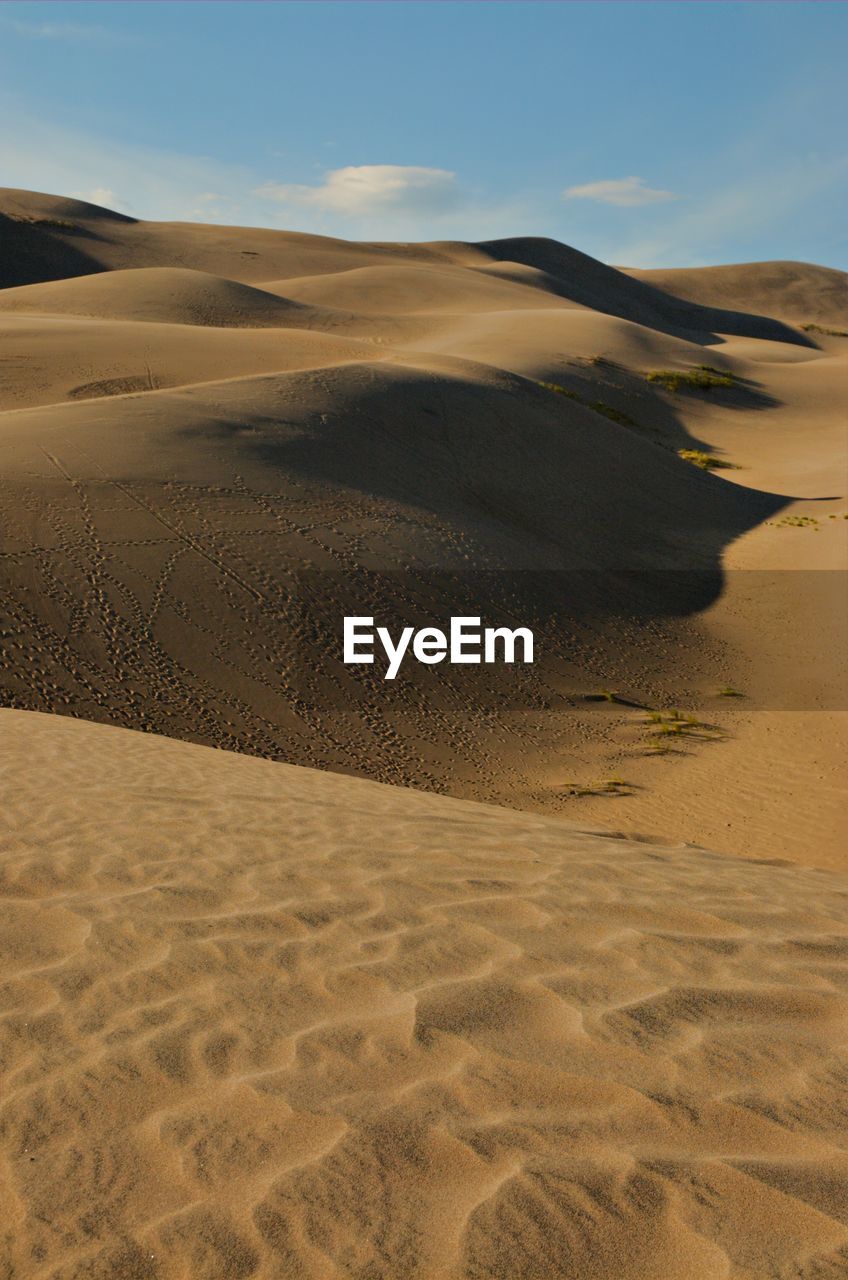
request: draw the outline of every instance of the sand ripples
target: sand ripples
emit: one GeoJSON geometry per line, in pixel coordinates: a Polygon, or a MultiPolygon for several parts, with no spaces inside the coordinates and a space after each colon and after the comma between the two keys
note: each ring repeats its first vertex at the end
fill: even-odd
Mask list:
{"type": "Polygon", "coordinates": [[[51,717],[4,711],[1,753],[12,799],[0,879],[2,1049],[3,1274],[12,1277],[463,1277],[776,1277],[834,1278],[848,1271],[847,1120],[848,886],[823,872],[734,861],[693,848],[656,846],[584,834],[558,822],[388,788],[51,717]]]}

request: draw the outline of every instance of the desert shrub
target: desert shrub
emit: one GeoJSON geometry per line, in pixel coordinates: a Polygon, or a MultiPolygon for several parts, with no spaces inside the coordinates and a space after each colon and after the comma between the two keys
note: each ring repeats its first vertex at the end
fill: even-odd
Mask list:
{"type": "Polygon", "coordinates": [[[733,464],[700,450],[694,449],[681,449],[676,452],[681,459],[705,470],[733,468],[733,464]]]}
{"type": "Polygon", "coordinates": [[[808,323],[800,326],[802,331],[816,333],[829,336],[848,337],[848,331],[832,328],[822,326],[815,323],[808,323]]]}
{"type": "Polygon", "coordinates": [[[12,213],[7,216],[14,222],[28,225],[49,227],[68,230],[76,230],[78,225],[69,220],[54,217],[12,213]]]}
{"type": "Polygon", "coordinates": [[[584,402],[587,406],[594,411],[623,426],[630,427],[637,427],[635,421],[624,412],[602,401],[584,402]]]}
{"type": "Polygon", "coordinates": [[[563,396],[592,410],[623,426],[636,427],[637,423],[624,412],[600,400],[588,401],[578,393],[555,383],[545,382],[539,382],[540,386],[547,390],[563,396]]]}
{"type": "Polygon", "coordinates": [[[542,388],[559,395],[561,395],[580,403],[585,403],[579,395],[575,392],[555,383],[542,381],[538,385],[542,388]]]}
{"type": "Polygon", "coordinates": [[[687,371],[671,370],[661,370],[646,372],[645,377],[648,382],[660,384],[668,391],[676,392],[682,389],[693,390],[711,390],[715,388],[733,387],[734,383],[733,375],[706,365],[699,365],[687,371]]]}

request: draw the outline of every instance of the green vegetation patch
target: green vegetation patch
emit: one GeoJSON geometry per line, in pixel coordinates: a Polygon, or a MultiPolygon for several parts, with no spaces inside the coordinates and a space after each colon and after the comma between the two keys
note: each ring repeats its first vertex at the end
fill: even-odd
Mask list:
{"type": "Polygon", "coordinates": [[[626,413],[602,401],[593,401],[589,402],[583,401],[587,406],[594,411],[623,426],[630,427],[636,427],[637,425],[633,419],[626,413]]]}
{"type": "Polygon", "coordinates": [[[683,712],[676,707],[669,710],[652,710],[648,712],[646,724],[652,740],[649,749],[655,752],[664,753],[670,750],[673,744],[679,741],[696,739],[703,742],[719,741],[725,736],[720,727],[700,720],[697,716],[683,712]]]}
{"type": "Polygon", "coordinates": [[[77,230],[77,224],[69,220],[53,217],[11,213],[6,215],[12,222],[36,226],[40,226],[71,230],[77,230]]]}
{"type": "Polygon", "coordinates": [[[848,337],[848,331],[832,328],[822,326],[815,323],[808,323],[800,326],[802,331],[810,333],[817,333],[823,335],[841,337],[848,337]]]}
{"type": "Polygon", "coordinates": [[[687,371],[667,370],[650,371],[644,375],[648,382],[660,384],[668,391],[675,392],[682,390],[709,390],[734,386],[734,375],[707,365],[699,365],[687,371]]]}
{"type": "Polygon", "coordinates": [[[559,384],[544,381],[540,381],[538,385],[544,389],[563,396],[583,404],[582,398],[575,392],[566,388],[559,384]]]}
{"type": "Polygon", "coordinates": [[[676,452],[680,458],[704,470],[723,469],[735,469],[734,464],[702,451],[694,449],[681,449],[676,452]]]}
{"type": "Polygon", "coordinates": [[[635,421],[624,412],[600,400],[589,401],[576,392],[555,383],[544,382],[538,384],[545,389],[567,398],[623,426],[636,427],[635,421]]]}

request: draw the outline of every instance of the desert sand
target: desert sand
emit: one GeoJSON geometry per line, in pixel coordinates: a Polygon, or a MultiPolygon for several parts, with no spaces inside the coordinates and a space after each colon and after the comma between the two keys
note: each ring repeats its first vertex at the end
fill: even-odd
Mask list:
{"type": "Polygon", "coordinates": [[[825,871],[719,855],[691,845],[629,841],[552,818],[393,788],[60,717],[0,711],[0,766],[4,774],[3,943],[2,1274],[32,1280],[333,1277],[685,1280],[843,1277],[848,1269],[848,1158],[845,1154],[848,1008],[848,880],[825,871]]]}
{"type": "Polygon", "coordinates": [[[0,1275],[16,1280],[829,1280],[848,1275],[848,878],[848,592],[848,276],[801,262],[658,271],[615,269],[548,239],[381,245],[263,229],[144,222],[63,197],[0,189],[0,563],[0,825],[0,1275]],[[533,667],[407,669],[395,683],[341,662],[342,617],[371,612],[384,624],[440,625],[456,613],[537,631],[533,667]]]}

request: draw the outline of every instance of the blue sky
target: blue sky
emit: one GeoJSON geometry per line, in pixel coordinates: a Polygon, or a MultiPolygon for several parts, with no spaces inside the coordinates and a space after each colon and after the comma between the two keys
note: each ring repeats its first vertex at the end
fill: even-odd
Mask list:
{"type": "Polygon", "coordinates": [[[692,265],[774,258],[798,258],[848,269],[848,136],[848,5],[840,3],[705,2],[538,3],[364,0],[274,3],[31,0],[0,4],[0,183],[83,197],[145,217],[277,226],[356,238],[471,239],[530,234],[554,236],[608,261],[637,266],[692,265]]]}

